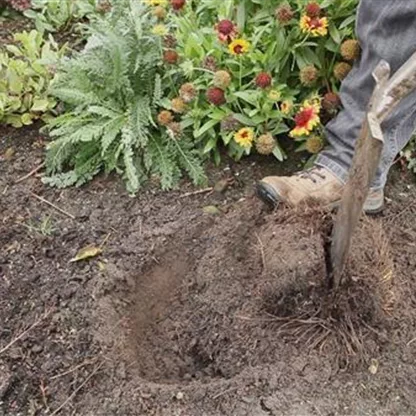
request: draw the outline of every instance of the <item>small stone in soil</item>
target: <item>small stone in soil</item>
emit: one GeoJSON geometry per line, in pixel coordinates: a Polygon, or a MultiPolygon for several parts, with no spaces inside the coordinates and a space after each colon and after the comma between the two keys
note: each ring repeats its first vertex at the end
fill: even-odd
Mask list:
{"type": "Polygon", "coordinates": [[[242,396],[241,400],[245,403],[248,404],[250,404],[254,402],[255,398],[251,396],[242,396]]]}
{"type": "Polygon", "coordinates": [[[179,401],[184,399],[184,393],[182,392],[178,392],[176,395],[176,399],[179,400],[179,401]]]}
{"type": "Polygon", "coordinates": [[[43,349],[43,346],[39,344],[36,344],[31,348],[32,352],[36,353],[40,353],[43,349]]]}

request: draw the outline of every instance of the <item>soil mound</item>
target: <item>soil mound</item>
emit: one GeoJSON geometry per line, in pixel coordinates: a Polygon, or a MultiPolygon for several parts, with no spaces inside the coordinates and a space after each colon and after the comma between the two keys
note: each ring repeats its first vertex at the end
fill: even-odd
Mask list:
{"type": "Polygon", "coordinates": [[[380,225],[367,219],[363,220],[355,237],[343,285],[335,295],[326,271],[328,242],[332,221],[332,215],[311,207],[298,213],[288,210],[265,214],[261,204],[252,199],[238,204],[226,214],[216,217],[202,216],[200,221],[173,237],[169,245],[155,257],[157,261],[145,268],[145,277],[141,276],[132,294],[128,325],[123,346],[130,364],[134,366],[141,378],[160,383],[172,383],[194,381],[210,382],[216,379],[233,377],[247,368],[279,361],[282,344],[292,341],[304,348],[313,348],[322,351],[328,359],[338,360],[340,366],[357,362],[378,347],[393,310],[396,293],[387,242],[380,225]]]}

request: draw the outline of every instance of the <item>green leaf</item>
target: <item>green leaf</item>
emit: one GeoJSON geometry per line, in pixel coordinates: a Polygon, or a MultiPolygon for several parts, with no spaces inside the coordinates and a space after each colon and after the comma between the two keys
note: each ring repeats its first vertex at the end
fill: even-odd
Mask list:
{"type": "Polygon", "coordinates": [[[244,29],[246,21],[246,8],[244,2],[240,2],[237,7],[237,19],[236,17],[237,22],[237,26],[241,33],[242,32],[244,31],[244,29]]]}
{"type": "Polygon", "coordinates": [[[347,18],[340,24],[339,29],[341,30],[351,25],[355,22],[356,18],[355,13],[347,18]]]}
{"type": "Polygon", "coordinates": [[[34,19],[38,16],[38,13],[31,9],[26,10],[23,14],[25,14],[23,15],[29,18],[34,19]]]}
{"type": "Polygon", "coordinates": [[[173,142],[176,146],[176,148],[179,154],[179,159],[181,166],[185,169],[195,185],[202,185],[206,183],[206,177],[204,171],[198,158],[195,152],[191,150],[183,143],[179,141],[174,140],[173,142]]]}
{"type": "Polygon", "coordinates": [[[277,144],[273,151],[273,154],[276,158],[278,160],[281,162],[283,162],[285,158],[285,156],[282,150],[279,145],[280,144],[277,144]]]}
{"type": "Polygon", "coordinates": [[[194,132],[194,136],[195,138],[199,138],[201,136],[220,122],[217,120],[213,119],[215,120],[210,120],[203,125],[200,129],[194,132]]]}
{"type": "Polygon", "coordinates": [[[333,39],[336,44],[340,44],[342,40],[341,36],[338,30],[335,25],[331,24],[329,28],[329,32],[332,39],[333,39]]]}
{"type": "Polygon", "coordinates": [[[11,70],[8,71],[8,76],[9,88],[12,93],[16,94],[20,94],[22,91],[24,86],[22,78],[21,78],[17,75],[15,71],[11,70]]]}
{"type": "Polygon", "coordinates": [[[222,135],[222,139],[225,145],[228,145],[233,138],[234,137],[234,133],[232,132],[226,135],[222,135]]]}
{"type": "Polygon", "coordinates": [[[6,49],[11,53],[17,57],[23,56],[24,55],[23,53],[17,46],[13,45],[6,45],[6,49]]]}
{"type": "Polygon", "coordinates": [[[248,90],[246,91],[238,91],[233,93],[233,95],[237,97],[242,99],[248,103],[253,105],[257,105],[258,97],[259,99],[259,92],[256,90],[248,90]]]}
{"type": "Polygon", "coordinates": [[[19,128],[23,126],[23,124],[21,120],[21,116],[17,115],[8,115],[5,117],[5,121],[6,123],[11,125],[16,128],[19,128]]]}
{"type": "Polygon", "coordinates": [[[214,137],[207,142],[203,150],[204,155],[205,154],[211,152],[211,150],[215,148],[217,144],[217,139],[218,138],[214,137]]]}
{"type": "Polygon", "coordinates": [[[35,99],[31,108],[31,111],[38,112],[46,112],[48,109],[49,105],[49,101],[46,99],[35,99]]]}
{"type": "Polygon", "coordinates": [[[302,152],[306,150],[306,141],[304,141],[296,148],[295,152],[302,152]]]}
{"type": "Polygon", "coordinates": [[[302,51],[303,53],[304,59],[310,64],[312,64],[319,68],[322,68],[322,64],[319,58],[315,52],[311,49],[310,48],[306,48],[302,51]]]}
{"type": "Polygon", "coordinates": [[[280,123],[274,128],[272,132],[274,135],[278,135],[284,133],[285,133],[290,130],[288,126],[284,123],[280,123]]]}
{"type": "Polygon", "coordinates": [[[304,166],[304,169],[309,169],[313,167],[317,158],[318,155],[316,154],[314,155],[312,155],[307,161],[304,166]]]}
{"type": "Polygon", "coordinates": [[[221,121],[222,120],[226,117],[227,113],[224,111],[220,109],[216,109],[212,111],[208,116],[213,119],[221,121]]]}
{"type": "Polygon", "coordinates": [[[257,126],[267,121],[268,120],[268,116],[264,115],[261,115],[259,114],[253,117],[252,118],[252,122],[253,122],[255,126],[257,126]]]}
{"type": "Polygon", "coordinates": [[[23,125],[29,125],[33,124],[33,118],[31,114],[30,113],[26,113],[21,116],[21,121],[23,125]]]}
{"type": "Polygon", "coordinates": [[[233,117],[242,124],[246,126],[253,127],[257,126],[256,125],[256,123],[250,118],[240,113],[236,113],[233,117]]]}
{"type": "Polygon", "coordinates": [[[219,166],[221,162],[221,155],[219,150],[216,146],[216,148],[214,148],[214,162],[216,166],[219,166]]]}
{"type": "Polygon", "coordinates": [[[339,44],[335,42],[334,41],[332,38],[328,38],[326,42],[325,43],[325,48],[329,51],[335,54],[339,52],[339,44]]]}
{"type": "Polygon", "coordinates": [[[183,130],[193,125],[194,124],[194,120],[193,119],[189,117],[190,118],[185,118],[181,120],[181,125],[183,130]]]}

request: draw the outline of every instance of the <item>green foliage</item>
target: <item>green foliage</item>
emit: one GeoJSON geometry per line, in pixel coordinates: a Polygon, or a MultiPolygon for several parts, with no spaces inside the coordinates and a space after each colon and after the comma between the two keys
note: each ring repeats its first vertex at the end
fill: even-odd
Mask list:
{"type": "Polygon", "coordinates": [[[64,48],[60,49],[51,36],[46,42],[40,33],[34,30],[29,33],[25,32],[15,34],[14,39],[16,44],[7,45],[0,50],[0,121],[18,127],[25,125],[32,124],[34,120],[47,118],[56,105],[56,100],[48,94],[48,88],[57,64],[64,53],[64,48]]]}
{"type": "MultiPolygon", "coordinates": [[[[106,10],[103,0],[32,0],[30,9],[25,11],[24,15],[34,20],[37,30],[43,33],[43,31],[54,32],[58,30],[66,29],[73,23],[86,18],[91,19],[98,13],[106,10]]],[[[106,4],[108,3],[108,7],[111,7],[107,1],[106,4]]]]}
{"type": "Polygon", "coordinates": [[[162,189],[172,188],[181,176],[181,169],[185,170],[196,184],[203,182],[205,177],[193,142],[186,137],[174,137],[168,132],[157,131],[154,119],[163,91],[161,80],[161,50],[160,39],[150,33],[151,17],[141,2],[119,0],[109,15],[90,28],[91,35],[84,50],[63,63],[51,88],[51,93],[65,104],[66,113],[49,122],[48,127],[53,140],[48,147],[47,156],[48,177],[43,180],[50,185],[61,187],[84,184],[101,171],[108,173],[114,171],[122,175],[130,193],[136,192],[147,177],[155,175],[160,178],[162,189]]]}
{"type": "Polygon", "coordinates": [[[51,217],[52,216],[42,216],[41,218],[37,218],[31,219],[26,223],[21,223],[21,225],[25,227],[31,233],[36,233],[43,236],[48,237],[54,234],[56,230],[55,226],[51,217]]]}
{"type": "MultiPolygon", "coordinates": [[[[171,68],[165,76],[165,82],[171,81],[170,99],[179,95],[177,86],[190,81],[197,89],[199,94],[184,117],[184,122],[195,139],[200,142],[206,153],[212,155],[219,161],[219,146],[226,146],[232,156],[237,159],[255,149],[255,139],[251,146],[243,147],[235,141],[235,134],[239,128],[248,127],[253,129],[255,138],[265,133],[270,133],[275,137],[294,128],[294,115],[300,111],[306,100],[315,99],[319,104],[326,92],[337,93],[340,82],[334,75],[335,64],[342,61],[340,46],[344,40],[353,38],[357,0],[326,0],[318,1],[322,10],[319,18],[327,19],[328,26],[324,33],[317,36],[301,29],[301,20],[305,15],[306,0],[189,0],[180,12],[174,12],[167,6],[168,14],[165,24],[177,41],[176,50],[180,57],[178,65],[171,68]],[[232,84],[223,88],[226,102],[219,105],[211,105],[206,98],[206,91],[214,85],[214,72],[217,68],[231,74],[232,84]],[[228,38],[221,38],[217,24],[224,18],[233,22],[236,31],[228,38]],[[248,51],[238,55],[230,53],[230,42],[241,38],[249,43],[248,51]],[[301,71],[312,66],[317,78],[308,84],[301,81],[301,71]],[[272,85],[265,87],[256,86],[256,77],[263,72],[272,77],[272,85]],[[286,22],[279,21],[278,7],[290,6],[293,16],[286,22]],[[222,128],[223,121],[231,117],[235,118],[240,124],[231,130],[222,128]],[[215,63],[216,69],[203,65],[208,56],[215,63]],[[289,104],[289,110],[282,111],[282,103],[289,104]]],[[[300,145],[300,151],[305,149],[309,134],[294,138],[300,145]]],[[[281,161],[284,157],[284,152],[277,142],[273,154],[281,161]]],[[[320,136],[322,132],[322,122],[308,133],[320,136]]],[[[325,114],[321,121],[335,114],[325,114]]],[[[164,105],[169,110],[169,102],[165,100],[164,105]]]]}

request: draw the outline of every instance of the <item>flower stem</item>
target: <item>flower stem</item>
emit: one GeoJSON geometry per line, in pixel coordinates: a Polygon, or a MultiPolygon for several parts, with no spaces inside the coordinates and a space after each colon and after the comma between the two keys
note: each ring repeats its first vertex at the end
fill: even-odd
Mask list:
{"type": "Polygon", "coordinates": [[[242,61],[240,57],[239,62],[239,88],[241,91],[242,87],[242,68],[243,70],[242,61]]]}
{"type": "MultiPolygon", "coordinates": [[[[172,75],[170,70],[166,71],[167,75],[168,75],[169,81],[171,85],[172,90],[176,92],[174,93],[177,94],[177,90],[176,85],[173,80],[172,75]]],[[[160,56],[163,63],[163,48],[162,39],[160,36],[157,41],[158,47],[160,52],[160,56]]]]}
{"type": "Polygon", "coordinates": [[[204,68],[202,68],[196,67],[198,68],[193,68],[194,71],[199,71],[206,72],[211,74],[215,74],[215,72],[204,68]]]}

